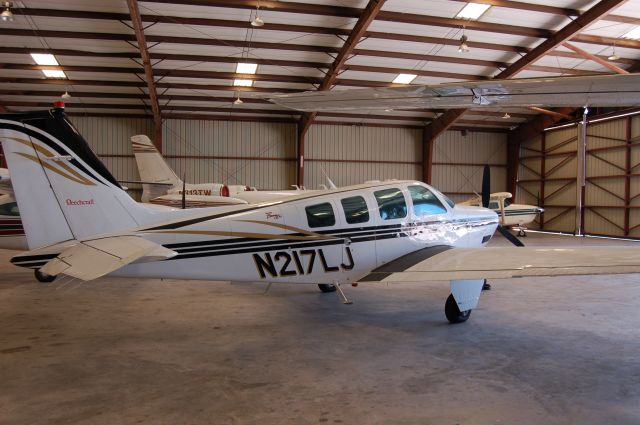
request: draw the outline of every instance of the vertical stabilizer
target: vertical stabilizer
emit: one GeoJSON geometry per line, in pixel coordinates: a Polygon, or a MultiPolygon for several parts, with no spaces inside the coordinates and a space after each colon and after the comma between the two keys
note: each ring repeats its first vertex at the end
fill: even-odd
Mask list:
{"type": "Polygon", "coordinates": [[[11,175],[14,190],[21,214],[30,249],[71,239],[84,239],[94,236],[138,227],[151,220],[151,212],[137,203],[123,190],[115,179],[90,149],[86,142],[68,121],[61,107],[49,111],[0,115],[0,137],[11,175]]]}
{"type": "Polygon", "coordinates": [[[147,184],[143,184],[142,202],[147,202],[151,199],[166,194],[168,189],[182,187],[182,181],[168,165],[164,159],[146,135],[136,135],[131,137],[133,149],[141,180],[147,183],[155,183],[159,185],[147,184]]]}

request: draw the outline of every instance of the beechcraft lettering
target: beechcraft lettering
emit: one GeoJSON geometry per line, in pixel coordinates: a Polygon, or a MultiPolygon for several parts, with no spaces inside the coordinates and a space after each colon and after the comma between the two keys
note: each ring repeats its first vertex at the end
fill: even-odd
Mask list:
{"type": "Polygon", "coordinates": [[[315,258],[318,258],[323,271],[327,273],[352,270],[355,265],[350,247],[344,247],[344,253],[347,259],[347,264],[343,263],[332,265],[328,262],[325,253],[323,249],[313,249],[286,251],[279,251],[274,254],[266,253],[262,256],[256,253],[252,255],[256,268],[261,279],[267,279],[267,274],[271,277],[286,277],[308,275],[312,274],[317,263],[315,258]]]}
{"type": "Polygon", "coordinates": [[[79,199],[78,200],[66,199],[65,203],[69,206],[79,206],[90,205],[94,205],[95,203],[94,199],[85,200],[79,199]]]}

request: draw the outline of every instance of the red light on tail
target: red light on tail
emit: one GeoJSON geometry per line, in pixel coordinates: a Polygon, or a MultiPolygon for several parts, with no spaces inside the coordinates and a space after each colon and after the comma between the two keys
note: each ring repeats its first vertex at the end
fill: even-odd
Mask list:
{"type": "Polygon", "coordinates": [[[65,104],[64,101],[54,101],[53,106],[56,109],[63,109],[65,108],[65,104]]]}

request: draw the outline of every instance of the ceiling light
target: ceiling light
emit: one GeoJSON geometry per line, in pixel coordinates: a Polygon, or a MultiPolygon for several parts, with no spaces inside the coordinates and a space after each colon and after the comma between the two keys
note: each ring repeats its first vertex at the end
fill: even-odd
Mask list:
{"type": "Polygon", "coordinates": [[[508,112],[504,112],[506,113],[502,116],[502,119],[506,119],[511,118],[511,117],[508,112]]]}
{"type": "Polygon", "coordinates": [[[477,20],[480,16],[484,14],[492,5],[486,4],[472,3],[468,3],[456,16],[456,18],[461,19],[477,20]]]}
{"type": "Polygon", "coordinates": [[[71,95],[67,92],[69,91],[65,91],[61,96],[62,99],[67,99],[71,98],[71,95]]]}
{"type": "Polygon", "coordinates": [[[616,52],[615,45],[613,45],[612,48],[612,54],[606,58],[610,61],[616,61],[620,59],[620,57],[616,52]]]}
{"type": "Polygon", "coordinates": [[[240,98],[239,94],[237,98],[237,99],[234,100],[233,104],[236,105],[240,105],[244,103],[240,98]]]}
{"type": "Polygon", "coordinates": [[[392,82],[392,83],[397,84],[410,84],[417,76],[418,75],[412,74],[399,74],[392,82]]]}
{"type": "Polygon", "coordinates": [[[42,70],[42,71],[46,77],[51,78],[67,78],[65,74],[62,70],[42,70]]]}
{"type": "Polygon", "coordinates": [[[623,35],[622,38],[631,39],[640,40],[640,25],[632,30],[623,35]]]}
{"type": "Polygon", "coordinates": [[[245,79],[234,79],[233,84],[234,86],[251,87],[253,83],[253,80],[245,79]]]}
{"type": "Polygon", "coordinates": [[[59,64],[56,59],[52,54],[45,54],[31,53],[31,55],[35,62],[39,65],[41,65],[58,66],[59,64]]]}
{"type": "Polygon", "coordinates": [[[2,4],[3,11],[0,14],[0,20],[4,22],[12,22],[13,20],[13,12],[11,11],[12,3],[13,2],[8,1],[4,1],[0,4],[2,4]]]}
{"type": "Polygon", "coordinates": [[[256,15],[255,19],[251,21],[251,25],[255,27],[262,27],[264,24],[264,22],[262,18],[260,17],[259,13],[259,10],[260,6],[258,2],[258,6],[256,8],[256,15]]]}
{"type": "Polygon", "coordinates": [[[252,26],[257,27],[262,27],[264,24],[264,22],[262,18],[258,16],[251,22],[251,24],[252,26]]]}
{"type": "Polygon", "coordinates": [[[236,73],[247,74],[255,74],[257,69],[258,64],[252,63],[238,63],[236,67],[236,73]]]}
{"type": "Polygon", "coordinates": [[[458,48],[458,52],[463,53],[465,53],[469,51],[470,49],[467,43],[468,39],[468,37],[467,36],[463,34],[460,40],[460,44],[458,48]]]}

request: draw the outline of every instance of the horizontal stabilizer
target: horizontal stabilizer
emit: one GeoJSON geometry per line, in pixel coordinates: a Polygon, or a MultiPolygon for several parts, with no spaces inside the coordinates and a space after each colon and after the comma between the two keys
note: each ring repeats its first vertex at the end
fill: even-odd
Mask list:
{"type": "Polygon", "coordinates": [[[545,276],[599,274],[640,273],[640,246],[638,247],[601,247],[545,248],[521,247],[461,248],[439,249],[435,251],[427,252],[420,256],[413,253],[386,264],[373,271],[361,281],[401,282],[417,282],[435,280],[481,279],[490,278],[494,279],[530,276],[545,276]]]}
{"type": "Polygon", "coordinates": [[[176,252],[163,247],[155,243],[136,236],[116,236],[90,240],[82,241],[64,250],[55,258],[50,261],[39,270],[47,275],[57,275],[62,273],[78,279],[86,281],[95,279],[107,274],[135,261],[141,262],[162,260],[176,256],[176,252]]]}

